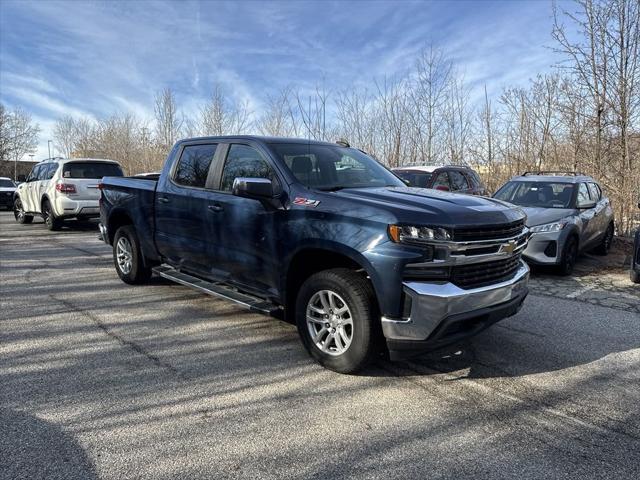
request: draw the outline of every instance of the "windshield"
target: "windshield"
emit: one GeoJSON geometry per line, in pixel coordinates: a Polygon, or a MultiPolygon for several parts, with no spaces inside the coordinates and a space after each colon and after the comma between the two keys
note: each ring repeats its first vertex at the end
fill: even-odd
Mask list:
{"type": "Polygon", "coordinates": [[[13,181],[6,179],[0,179],[0,188],[15,188],[15,185],[13,181]]]}
{"type": "Polygon", "coordinates": [[[412,170],[394,170],[395,174],[404,180],[408,181],[410,186],[414,187],[425,188],[427,187],[428,183],[432,176],[432,174],[428,172],[424,172],[412,170]]]}
{"type": "Polygon", "coordinates": [[[63,169],[63,178],[90,179],[100,179],[106,176],[123,176],[123,172],[118,164],[102,162],[73,162],[64,164],[63,169]]]}
{"type": "Polygon", "coordinates": [[[566,208],[570,208],[573,201],[574,184],[565,183],[541,182],[519,182],[509,182],[502,187],[494,196],[495,198],[509,202],[516,205],[527,207],[566,208]]]}
{"type": "Polygon", "coordinates": [[[298,181],[308,187],[323,190],[338,190],[344,188],[358,188],[392,186],[402,187],[406,186],[401,180],[383,166],[370,157],[356,149],[330,145],[304,144],[271,144],[272,148],[275,152],[289,168],[298,181]]]}

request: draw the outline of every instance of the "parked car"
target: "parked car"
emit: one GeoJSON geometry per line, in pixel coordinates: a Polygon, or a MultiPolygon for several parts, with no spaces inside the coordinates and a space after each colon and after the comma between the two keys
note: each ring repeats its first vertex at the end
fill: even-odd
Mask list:
{"type": "MultiPolygon", "coordinates": [[[[632,260],[630,274],[630,278],[633,283],[640,283],[640,228],[638,228],[635,233],[632,260]]],[[[640,209],[640,199],[637,207],[640,209]]]]}
{"type": "Polygon", "coordinates": [[[63,159],[57,158],[46,160],[35,165],[24,183],[19,186],[15,194],[13,202],[15,218],[17,222],[24,224],[31,223],[35,215],[41,215],[50,230],[58,230],[65,220],[74,218],[80,220],[99,217],[99,180],[104,176],[122,176],[123,172],[118,162],[104,159],[63,159]]]}
{"type": "Polygon", "coordinates": [[[444,191],[486,196],[488,193],[479,176],[473,169],[465,166],[408,166],[391,169],[394,173],[406,182],[412,187],[427,188],[432,188],[444,191]]]}
{"type": "Polygon", "coordinates": [[[522,257],[529,263],[543,265],[556,265],[561,274],[568,275],[572,273],[578,254],[583,251],[594,250],[599,254],[606,255],[611,247],[614,234],[614,214],[609,200],[600,186],[593,178],[579,174],[556,172],[544,172],[532,173],[528,172],[521,176],[513,178],[495,193],[494,198],[522,207],[527,215],[527,225],[531,232],[531,237],[522,257]]]}
{"type": "Polygon", "coordinates": [[[13,207],[13,200],[14,196],[17,186],[11,178],[5,177],[0,177],[0,206],[10,209],[13,207]]]}
{"type": "Polygon", "coordinates": [[[521,209],[493,199],[408,187],[397,177],[365,153],[345,145],[306,140],[243,136],[198,138],[177,142],[167,159],[159,180],[105,177],[102,182],[100,236],[113,247],[114,267],[124,283],[143,283],[154,273],[207,293],[229,299],[255,311],[269,314],[284,309],[284,316],[296,322],[304,346],[319,363],[338,372],[353,372],[365,366],[385,345],[392,359],[428,350],[477,333],[497,321],[517,313],[527,295],[528,267],[519,259],[529,237],[521,209]]]}

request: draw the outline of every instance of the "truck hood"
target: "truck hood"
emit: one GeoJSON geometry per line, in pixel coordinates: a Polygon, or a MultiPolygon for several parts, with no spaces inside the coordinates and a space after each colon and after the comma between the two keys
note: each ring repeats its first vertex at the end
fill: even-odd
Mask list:
{"type": "Polygon", "coordinates": [[[491,198],[445,192],[433,189],[406,187],[382,187],[378,188],[345,189],[333,193],[339,197],[371,207],[385,209],[396,216],[398,223],[424,225],[432,225],[452,227],[509,223],[526,218],[524,212],[516,206],[491,198]]]}
{"type": "Polygon", "coordinates": [[[539,207],[521,207],[524,212],[526,213],[527,217],[526,225],[529,227],[555,222],[563,218],[571,216],[576,214],[576,210],[572,209],[549,208],[539,207]]]}

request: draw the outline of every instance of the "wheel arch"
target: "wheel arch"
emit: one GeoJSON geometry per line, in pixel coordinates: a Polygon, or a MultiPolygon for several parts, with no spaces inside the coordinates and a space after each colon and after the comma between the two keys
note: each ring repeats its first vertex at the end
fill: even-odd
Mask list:
{"type": "Polygon", "coordinates": [[[125,225],[130,225],[135,226],[133,220],[129,214],[124,210],[116,210],[111,213],[108,219],[107,224],[108,243],[112,246],[116,231],[121,227],[125,225]]]}

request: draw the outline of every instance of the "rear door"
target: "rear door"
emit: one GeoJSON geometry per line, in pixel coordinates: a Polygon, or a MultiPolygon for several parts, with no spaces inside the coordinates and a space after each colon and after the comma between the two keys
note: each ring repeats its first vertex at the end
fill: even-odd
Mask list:
{"type": "Polygon", "coordinates": [[[63,164],[60,182],[74,185],[76,192],[73,198],[80,201],[98,201],[100,197],[100,191],[98,187],[100,180],[106,176],[123,176],[122,168],[116,163],[110,162],[88,161],[72,161],[63,164]]]}
{"type": "Polygon", "coordinates": [[[212,193],[207,188],[209,178],[213,178],[212,170],[217,160],[218,143],[205,142],[183,144],[176,153],[177,159],[171,167],[170,171],[162,175],[158,185],[155,200],[155,219],[156,223],[155,238],[158,251],[169,263],[179,268],[209,276],[211,268],[215,268],[209,260],[208,245],[211,240],[209,236],[209,223],[213,211],[208,208],[212,203],[212,193]]]}
{"type": "Polygon", "coordinates": [[[583,223],[583,227],[580,242],[580,246],[581,250],[587,249],[594,245],[597,240],[598,230],[598,218],[596,214],[596,209],[597,205],[591,208],[580,208],[581,204],[596,200],[591,198],[591,196],[587,183],[582,182],[578,184],[577,205],[580,212],[579,216],[583,223]]]}
{"type": "Polygon", "coordinates": [[[59,166],[58,162],[52,162],[47,164],[43,164],[39,173],[38,180],[34,186],[36,205],[37,211],[40,212],[42,199],[49,190],[53,176],[54,176],[59,166]]]}

